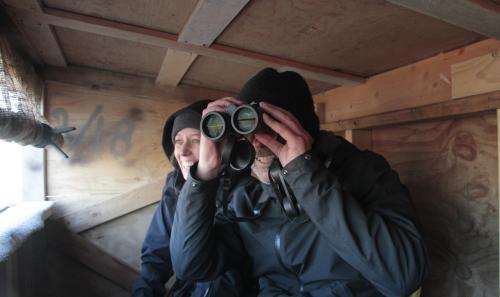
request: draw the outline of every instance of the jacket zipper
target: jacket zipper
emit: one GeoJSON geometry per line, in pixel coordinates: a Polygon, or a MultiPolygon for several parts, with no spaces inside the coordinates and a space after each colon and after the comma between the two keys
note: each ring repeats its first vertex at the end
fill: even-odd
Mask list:
{"type": "Polygon", "coordinates": [[[210,281],[208,287],[203,295],[203,297],[207,297],[211,295],[210,292],[211,294],[211,290],[213,282],[214,281],[210,281]]]}
{"type": "Polygon", "coordinates": [[[275,236],[275,239],[274,244],[276,256],[278,260],[279,265],[286,271],[292,274],[296,279],[299,284],[299,291],[302,297],[303,296],[309,296],[308,294],[304,295],[303,294],[303,285],[296,272],[295,273],[292,269],[285,265],[281,256],[281,252],[280,251],[282,243],[282,232],[286,224],[290,223],[288,222],[284,222],[286,223],[281,224],[275,236]]]}
{"type": "Polygon", "coordinates": [[[280,225],[276,233],[274,243],[275,250],[276,256],[280,265],[285,271],[292,272],[289,268],[285,266],[281,256],[280,250],[281,248],[281,234],[282,230],[286,224],[286,222],[280,225]]]}

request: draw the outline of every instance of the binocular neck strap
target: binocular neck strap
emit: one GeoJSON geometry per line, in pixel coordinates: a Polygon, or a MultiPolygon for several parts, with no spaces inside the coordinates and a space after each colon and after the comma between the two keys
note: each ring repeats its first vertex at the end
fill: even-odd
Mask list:
{"type": "Polygon", "coordinates": [[[282,174],[282,168],[278,160],[276,158],[270,166],[269,171],[270,180],[274,189],[278,199],[285,214],[290,220],[300,215],[301,211],[300,206],[288,185],[285,180],[282,174]]]}
{"type": "Polygon", "coordinates": [[[231,163],[232,153],[236,143],[236,141],[235,137],[229,136],[226,141],[226,142],[223,146],[221,157],[221,164],[224,169],[227,177],[228,175],[227,169],[231,163]]]}
{"type": "Polygon", "coordinates": [[[225,167],[221,173],[220,177],[221,193],[220,191],[223,214],[225,217],[229,219],[228,204],[228,199],[229,193],[231,186],[231,180],[228,174],[227,170],[227,166],[223,166],[225,167]]]}

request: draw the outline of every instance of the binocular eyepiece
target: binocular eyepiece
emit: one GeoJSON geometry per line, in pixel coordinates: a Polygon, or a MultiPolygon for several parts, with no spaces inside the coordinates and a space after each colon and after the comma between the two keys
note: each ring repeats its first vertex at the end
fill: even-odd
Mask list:
{"type": "Polygon", "coordinates": [[[234,170],[239,171],[249,168],[255,159],[255,150],[250,142],[242,137],[254,133],[264,131],[267,127],[264,123],[262,117],[262,111],[256,102],[237,106],[232,104],[225,108],[225,112],[209,112],[202,117],[200,124],[200,130],[203,135],[212,141],[217,142],[227,139],[222,152],[222,163],[229,166],[234,170]]]}
{"type": "Polygon", "coordinates": [[[262,131],[265,126],[262,119],[262,112],[257,103],[253,102],[252,103],[238,106],[234,105],[229,105],[223,113],[219,112],[210,112],[203,116],[201,120],[200,127],[201,132],[208,138],[213,141],[217,142],[232,134],[243,136],[262,131]]]}

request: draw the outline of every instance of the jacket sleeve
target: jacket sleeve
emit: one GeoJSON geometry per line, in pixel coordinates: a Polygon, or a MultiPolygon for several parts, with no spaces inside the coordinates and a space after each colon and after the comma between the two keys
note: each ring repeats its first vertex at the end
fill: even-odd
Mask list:
{"type": "Polygon", "coordinates": [[[177,277],[182,280],[199,281],[207,281],[212,280],[226,271],[236,267],[241,263],[245,256],[244,249],[239,236],[237,225],[229,222],[215,224],[216,206],[215,199],[218,186],[218,179],[205,182],[199,181],[192,177],[196,169],[196,164],[191,167],[191,172],[180,193],[172,230],[172,236],[170,241],[173,267],[177,277]]]}
{"type": "Polygon", "coordinates": [[[172,178],[170,174],[165,185],[161,201],[155,212],[149,227],[141,249],[141,272],[134,283],[132,296],[135,297],[165,296],[165,284],[173,274],[170,257],[169,244],[172,221],[172,216],[175,210],[175,197],[171,197],[174,191],[169,186],[172,178]]]}
{"type": "Polygon", "coordinates": [[[427,271],[428,258],[424,240],[419,231],[408,191],[401,183],[396,172],[392,170],[384,158],[371,152],[365,151],[358,154],[356,160],[351,160],[343,171],[349,174],[348,178],[342,175],[342,181],[349,180],[354,182],[344,184],[314,156],[307,153],[298,157],[286,165],[283,172],[300,205],[330,244],[336,253],[357,270],[383,294],[387,296],[409,296],[421,283],[427,271]],[[353,191],[345,191],[346,187],[353,191]]]}

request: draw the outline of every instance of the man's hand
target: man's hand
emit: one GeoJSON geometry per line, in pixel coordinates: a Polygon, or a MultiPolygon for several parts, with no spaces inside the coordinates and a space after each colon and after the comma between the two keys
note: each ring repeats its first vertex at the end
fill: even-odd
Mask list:
{"type": "Polygon", "coordinates": [[[264,122],[274,131],[284,139],[286,143],[282,144],[270,135],[265,133],[258,133],[255,135],[256,139],[271,150],[279,159],[282,166],[286,166],[291,161],[311,149],[314,140],[310,134],[304,129],[296,118],[289,112],[281,108],[265,102],[261,102],[260,107],[268,114],[264,114],[263,117],[264,122]]]}
{"type": "MultiPolygon", "coordinates": [[[[200,142],[200,146],[199,161],[196,174],[198,178],[205,181],[210,180],[218,176],[221,170],[221,154],[222,148],[221,143],[216,143],[205,137],[202,132],[200,142]]],[[[209,112],[215,111],[220,112],[225,112],[225,108],[232,104],[240,105],[241,101],[231,97],[226,97],[212,102],[207,105],[207,108],[203,110],[203,116],[209,112]]]]}

